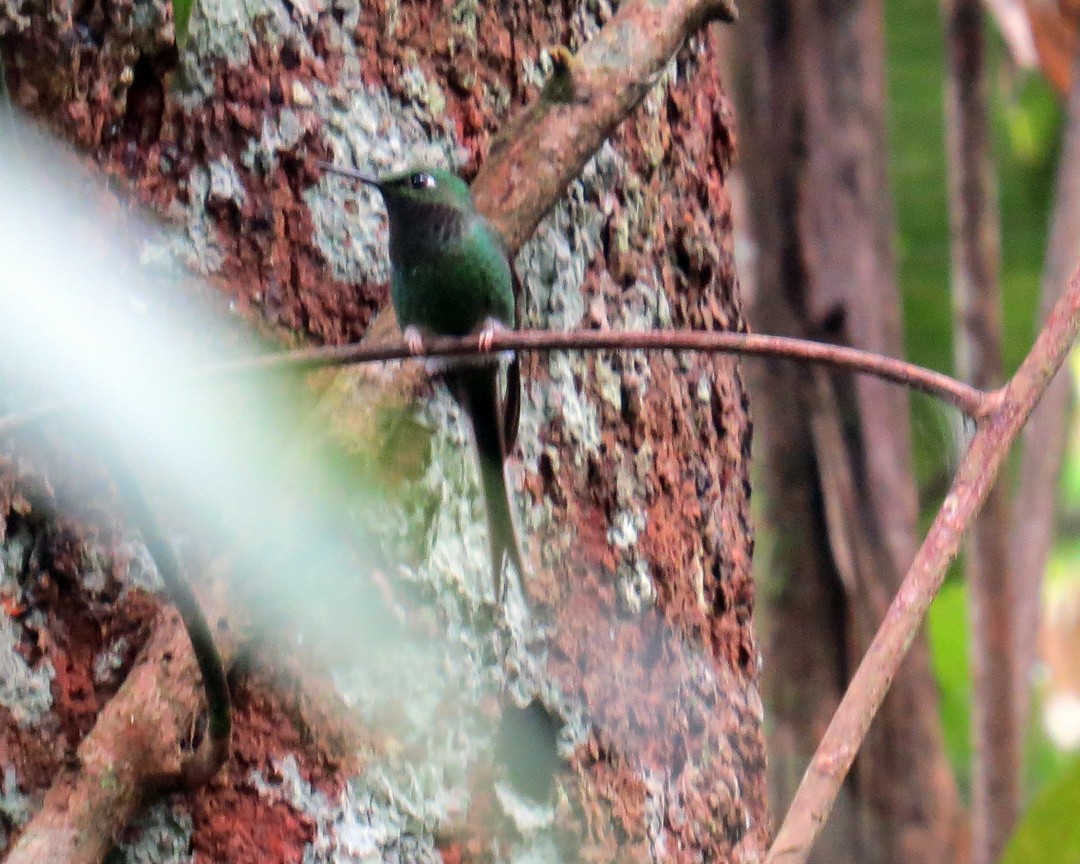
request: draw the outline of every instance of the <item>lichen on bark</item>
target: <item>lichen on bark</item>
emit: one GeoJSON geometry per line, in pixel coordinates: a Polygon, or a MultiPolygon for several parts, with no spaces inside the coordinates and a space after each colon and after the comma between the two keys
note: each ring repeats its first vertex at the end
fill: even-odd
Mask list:
{"type": "MultiPolygon", "coordinates": [[[[246,771],[191,798],[193,849],[220,856],[226,827],[213,815],[215,795],[276,824],[274,841],[320,854],[356,854],[349,832],[393,825],[419,843],[401,855],[526,856],[753,859],[763,849],[767,833],[756,647],[750,625],[749,415],[737,362],[684,356],[647,358],[635,353],[529,358],[520,462],[511,473],[536,572],[525,588],[532,615],[506,638],[469,626],[483,587],[486,552],[462,430],[444,394],[435,395],[415,371],[339,378],[326,398],[354,403],[339,415],[371,421],[355,404],[381,387],[392,410],[419,395],[423,405],[411,420],[429,464],[411,479],[439,512],[417,533],[402,510],[388,514],[389,529],[427,537],[409,579],[393,583],[391,607],[439,639],[393,667],[339,668],[336,681],[372,716],[405,708],[366,758],[363,776],[329,776],[317,795],[295,780],[317,772],[325,751],[297,746],[274,698],[253,687],[243,715],[272,729],[264,749],[242,737],[242,752],[262,766],[255,794],[246,771]],[[556,729],[553,805],[535,812],[504,784],[511,769],[499,763],[500,720],[529,709],[556,729]],[[448,662],[446,687],[412,703],[408,667],[448,662]],[[420,594],[438,598],[433,610],[418,606],[402,585],[410,581],[420,594]]],[[[208,4],[192,30],[185,92],[166,91],[154,122],[119,105],[77,105],[58,124],[93,150],[106,170],[127,178],[137,196],[188,225],[202,265],[230,299],[264,328],[331,342],[361,337],[386,295],[380,221],[371,199],[340,196],[340,185],[322,182],[311,166],[321,158],[388,168],[434,152],[473,175],[503,123],[536,97],[547,44],[583,45],[614,13],[602,3],[567,8],[502,1],[454,7],[429,2],[352,6],[308,19],[306,4],[248,4],[248,42],[210,27],[223,5],[208,4]]],[[[744,328],[732,259],[726,174],[734,146],[710,33],[704,31],[631,95],[648,101],[591,160],[518,258],[528,323],[544,326],[744,328]]],[[[34,78],[24,62],[39,46],[17,43],[13,77],[30,108],[46,114],[56,106],[19,87],[34,78]]],[[[91,53],[83,78],[114,73],[109,57],[91,53]]],[[[665,11],[655,4],[627,4],[650,22],[665,11]]],[[[618,60],[628,70],[639,44],[626,44],[618,60]]],[[[370,425],[337,429],[362,441],[370,425]]],[[[254,815],[238,842],[255,844],[254,815]]],[[[106,27],[104,42],[124,36],[106,27]]]]}

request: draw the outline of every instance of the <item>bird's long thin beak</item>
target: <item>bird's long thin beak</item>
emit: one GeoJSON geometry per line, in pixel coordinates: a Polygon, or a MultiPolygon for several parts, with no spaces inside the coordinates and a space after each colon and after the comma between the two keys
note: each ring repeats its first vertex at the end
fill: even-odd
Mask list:
{"type": "Polygon", "coordinates": [[[372,175],[350,168],[340,167],[330,163],[324,162],[319,162],[318,165],[326,171],[356,180],[368,185],[378,188],[382,185],[378,178],[372,175]]]}

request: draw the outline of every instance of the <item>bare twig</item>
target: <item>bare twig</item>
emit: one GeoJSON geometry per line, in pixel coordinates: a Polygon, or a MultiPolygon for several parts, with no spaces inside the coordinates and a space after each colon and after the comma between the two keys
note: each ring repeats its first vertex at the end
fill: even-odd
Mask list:
{"type": "MultiPolygon", "coordinates": [[[[946,27],[946,137],[949,173],[949,204],[951,227],[951,282],[956,312],[954,345],[958,372],[963,379],[982,390],[999,386],[1003,378],[1000,270],[1000,228],[992,153],[985,63],[986,45],[982,0],[947,0],[943,5],[946,27]]],[[[966,541],[965,572],[970,590],[971,658],[974,692],[972,718],[973,737],[972,856],[974,864],[990,864],[998,858],[1016,820],[1020,801],[1020,743],[1015,700],[1013,613],[1009,572],[1009,512],[1007,483],[994,483],[966,541]]]]}
{"type": "MultiPolygon", "coordinates": [[[[495,334],[492,343],[492,351],[621,350],[680,350],[776,357],[825,365],[874,376],[925,392],[955,407],[969,417],[977,419],[984,411],[987,394],[944,374],[889,357],[839,345],[787,337],[719,331],[597,331],[585,330],[562,332],[524,330],[495,334]]],[[[425,343],[423,355],[412,355],[402,341],[371,346],[365,342],[272,353],[256,357],[235,360],[192,371],[184,380],[198,382],[239,375],[286,369],[311,369],[422,357],[457,356],[479,353],[478,338],[470,336],[432,339],[425,343]]],[[[0,434],[10,433],[29,424],[84,405],[85,403],[54,401],[0,417],[0,434]]]]}
{"type": "Polygon", "coordinates": [[[814,841],[825,824],[846,775],[874,717],[945,576],[949,563],[955,558],[963,535],[988,495],[992,483],[1027,418],[1064,361],[1080,327],[1080,269],[1073,274],[1066,293],[1053,308],[1028,357],[1005,387],[988,396],[988,412],[981,418],[949,492],[909,570],[900,589],[856,673],[809,766],[766,859],[766,864],[801,864],[806,861],[814,841]]]}
{"type": "MultiPolygon", "coordinates": [[[[580,331],[558,332],[528,330],[496,334],[491,350],[549,351],[554,350],[682,350],[778,357],[832,366],[872,375],[920,390],[941,399],[971,417],[977,417],[983,409],[985,394],[944,374],[889,357],[844,346],[787,337],[719,331],[580,331]]],[[[247,363],[251,369],[271,368],[275,365],[319,366],[404,358],[410,356],[403,344],[390,346],[348,346],[312,349],[236,363],[235,372],[247,363]]],[[[435,339],[425,344],[424,356],[476,354],[478,340],[474,337],[435,339]]]]}

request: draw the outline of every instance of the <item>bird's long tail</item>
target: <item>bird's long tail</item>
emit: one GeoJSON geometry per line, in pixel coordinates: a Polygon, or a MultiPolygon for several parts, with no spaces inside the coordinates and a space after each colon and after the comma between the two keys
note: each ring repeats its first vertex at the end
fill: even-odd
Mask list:
{"type": "MultiPolygon", "coordinates": [[[[470,419],[478,449],[480,472],[485,501],[496,603],[501,605],[504,599],[502,571],[504,561],[507,557],[517,571],[519,579],[525,579],[526,573],[514,525],[504,471],[505,448],[504,443],[507,430],[503,429],[503,407],[499,402],[497,366],[492,364],[481,366],[460,366],[447,371],[445,377],[451,391],[470,419]]],[[[513,377],[511,382],[520,386],[519,380],[513,377]]]]}

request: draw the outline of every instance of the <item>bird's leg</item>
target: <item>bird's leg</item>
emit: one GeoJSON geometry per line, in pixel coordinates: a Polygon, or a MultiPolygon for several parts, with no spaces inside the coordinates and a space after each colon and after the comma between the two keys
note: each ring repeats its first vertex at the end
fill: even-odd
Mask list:
{"type": "Polygon", "coordinates": [[[492,350],[493,341],[496,334],[507,331],[505,325],[499,320],[492,318],[486,318],[478,334],[479,338],[479,351],[486,354],[492,350]]]}
{"type": "Polygon", "coordinates": [[[403,332],[403,339],[411,355],[417,355],[422,354],[424,350],[422,334],[418,328],[414,325],[408,325],[403,332]]]}

